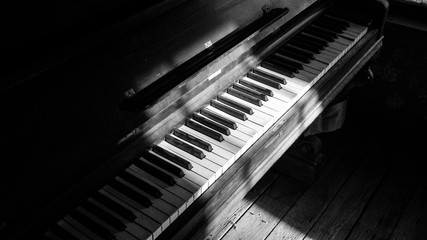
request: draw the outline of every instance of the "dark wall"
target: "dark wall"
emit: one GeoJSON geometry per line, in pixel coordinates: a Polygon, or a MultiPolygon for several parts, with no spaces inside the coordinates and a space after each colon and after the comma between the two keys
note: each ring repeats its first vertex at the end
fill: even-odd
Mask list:
{"type": "Polygon", "coordinates": [[[9,1],[0,5],[0,14],[2,19],[0,22],[0,27],[2,34],[0,47],[4,59],[7,59],[2,75],[13,70],[17,70],[19,66],[26,64],[70,44],[75,42],[130,16],[152,5],[156,1],[118,0],[79,0],[75,1],[69,0],[63,0],[59,1],[49,0],[33,1],[25,0],[23,1],[9,1]]]}

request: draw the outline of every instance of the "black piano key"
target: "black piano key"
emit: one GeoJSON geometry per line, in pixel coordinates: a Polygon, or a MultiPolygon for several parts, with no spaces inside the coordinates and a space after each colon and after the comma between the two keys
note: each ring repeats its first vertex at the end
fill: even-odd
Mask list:
{"type": "Polygon", "coordinates": [[[178,129],[177,129],[173,131],[173,135],[177,136],[179,138],[191,143],[192,144],[206,151],[211,152],[213,149],[210,143],[206,142],[205,141],[198,138],[189,134],[178,129]]]}
{"type": "Polygon", "coordinates": [[[313,36],[320,37],[318,38],[322,38],[325,40],[329,42],[333,42],[338,36],[338,33],[334,32],[318,26],[317,26],[314,25],[307,28],[308,30],[311,29],[313,30],[313,36]]]}
{"type": "Polygon", "coordinates": [[[107,185],[108,185],[125,195],[134,200],[142,205],[146,207],[149,207],[153,204],[152,203],[148,198],[122,183],[116,180],[112,180],[107,183],[107,185]]]}
{"type": "Polygon", "coordinates": [[[340,33],[344,32],[343,31],[343,29],[341,27],[333,25],[324,21],[319,20],[315,20],[312,24],[312,25],[321,27],[322,28],[327,29],[333,32],[340,33]]]}
{"type": "Polygon", "coordinates": [[[252,89],[240,84],[234,83],[232,87],[251,96],[261,100],[264,101],[268,101],[268,99],[267,95],[258,92],[252,89]]]}
{"type": "Polygon", "coordinates": [[[185,122],[185,125],[190,128],[203,134],[215,140],[221,142],[225,140],[221,134],[210,129],[192,120],[187,119],[185,122]]]}
{"type": "Polygon", "coordinates": [[[241,111],[247,114],[253,115],[252,114],[254,113],[252,109],[248,107],[236,102],[226,98],[221,95],[220,94],[217,98],[217,100],[225,104],[241,111]]]}
{"type": "Polygon", "coordinates": [[[279,63],[286,63],[287,65],[291,65],[297,70],[294,70],[294,73],[298,73],[299,71],[299,70],[303,69],[303,65],[302,64],[285,57],[281,54],[280,53],[276,53],[270,57],[277,60],[281,62],[279,63]]]}
{"type": "Polygon", "coordinates": [[[274,72],[279,73],[288,77],[293,78],[294,76],[293,72],[280,66],[280,64],[274,63],[269,62],[271,61],[266,61],[264,60],[261,64],[261,66],[265,68],[274,72]]]}
{"type": "Polygon", "coordinates": [[[115,239],[114,235],[112,235],[109,231],[99,224],[78,211],[74,210],[69,215],[83,225],[101,237],[105,239],[115,239]]]}
{"type": "Polygon", "coordinates": [[[234,130],[237,129],[237,124],[233,121],[226,118],[211,111],[207,109],[204,108],[200,110],[200,112],[201,114],[225,126],[234,130]]]}
{"type": "Polygon", "coordinates": [[[247,73],[247,77],[248,77],[253,80],[257,81],[268,86],[272,87],[276,89],[280,89],[282,88],[280,84],[286,84],[286,80],[282,78],[277,77],[271,74],[266,73],[255,69],[253,69],[253,70],[247,73]]]}
{"type": "Polygon", "coordinates": [[[130,211],[114,201],[100,193],[96,193],[96,194],[92,196],[93,199],[107,207],[119,215],[131,222],[132,222],[138,217],[135,215],[130,211]]]}
{"type": "Polygon", "coordinates": [[[45,240],[56,240],[48,236],[51,235],[46,231],[44,234],[36,236],[36,239],[45,240]]]}
{"type": "Polygon", "coordinates": [[[146,182],[125,171],[118,176],[135,186],[141,190],[156,198],[160,198],[162,196],[162,192],[161,194],[160,190],[146,182]]]}
{"type": "Polygon", "coordinates": [[[319,25],[313,25],[313,27],[317,29],[319,31],[324,34],[330,35],[334,37],[334,39],[338,38],[338,36],[340,32],[337,32],[331,29],[329,29],[319,25]]]}
{"type": "MultiPolygon", "coordinates": [[[[302,69],[302,65],[301,64],[288,59],[286,59],[279,57],[275,54],[274,54],[270,56],[272,58],[280,61],[280,63],[285,64],[288,66],[289,66],[296,69],[302,69]]],[[[299,71],[295,71],[293,72],[297,72],[299,71]]]]}
{"type": "Polygon", "coordinates": [[[327,42],[323,40],[320,39],[320,40],[317,39],[304,34],[300,34],[296,36],[292,39],[299,42],[303,42],[311,46],[312,46],[317,49],[322,50],[327,46],[327,42]]]}
{"type": "Polygon", "coordinates": [[[285,69],[289,71],[293,74],[298,73],[298,67],[291,64],[287,61],[279,56],[275,54],[271,55],[264,60],[265,61],[272,64],[277,66],[283,69],[285,69]]]}
{"type": "Polygon", "coordinates": [[[212,106],[226,113],[243,121],[245,121],[248,119],[246,115],[246,114],[234,109],[234,108],[228,106],[224,104],[219,103],[219,101],[212,100],[211,103],[212,106]]]}
{"type": "Polygon", "coordinates": [[[304,63],[310,63],[310,62],[313,58],[313,54],[310,53],[297,50],[291,46],[289,45],[287,46],[286,46],[277,50],[277,53],[281,54],[287,57],[300,61],[304,63]]]}
{"type": "Polygon", "coordinates": [[[316,22],[319,22],[327,24],[332,25],[340,29],[340,30],[344,30],[348,28],[349,24],[347,24],[341,21],[335,21],[330,18],[326,17],[327,16],[323,16],[317,19],[316,18],[316,22]]]}
{"type": "Polygon", "coordinates": [[[202,159],[206,156],[205,155],[201,150],[194,147],[184,142],[177,138],[175,138],[170,135],[166,135],[165,137],[165,141],[174,146],[196,157],[197,158],[202,159]]]}
{"type": "Polygon", "coordinates": [[[103,209],[88,201],[86,201],[80,206],[90,212],[94,215],[101,219],[111,226],[118,230],[119,231],[123,231],[126,227],[121,221],[114,216],[104,210],[103,209]]]}
{"type": "MultiPolygon", "coordinates": [[[[181,178],[182,177],[185,175],[183,171],[178,167],[166,161],[155,155],[148,152],[144,152],[142,155],[143,158],[148,161],[162,169],[172,174],[181,178]]],[[[174,184],[174,182],[173,177],[167,180],[163,181],[170,182],[173,186],[174,184]],[[170,181],[170,179],[172,179],[173,181],[170,181]]]]}
{"type": "Polygon", "coordinates": [[[309,52],[305,51],[302,50],[291,45],[284,45],[278,49],[279,52],[283,50],[285,52],[291,52],[307,58],[312,59],[314,58],[313,54],[309,52]]]}
{"type": "Polygon", "coordinates": [[[350,27],[350,26],[349,22],[347,22],[343,20],[326,15],[322,15],[320,18],[323,20],[330,22],[332,22],[338,25],[342,26],[346,28],[350,27]]]}
{"type": "Polygon", "coordinates": [[[219,132],[225,135],[229,136],[230,134],[230,129],[210,119],[203,117],[203,116],[196,113],[194,114],[193,115],[193,119],[201,124],[202,124],[219,132]]]}
{"type": "Polygon", "coordinates": [[[323,32],[319,29],[312,26],[309,26],[302,31],[306,33],[317,37],[325,40],[329,42],[333,42],[336,37],[337,39],[337,35],[328,34],[323,32]]]}
{"type": "MultiPolygon", "coordinates": [[[[155,146],[152,148],[153,152],[154,152],[165,158],[170,161],[188,170],[191,170],[193,166],[192,165],[190,162],[173,153],[158,146],[155,146]]],[[[137,161],[140,162],[142,161],[137,161]]]]}
{"type": "Polygon", "coordinates": [[[260,92],[270,97],[273,97],[274,95],[273,91],[264,87],[258,85],[241,78],[238,82],[243,85],[249,88],[253,89],[258,92],[260,92]]]}
{"type": "Polygon", "coordinates": [[[61,227],[56,224],[55,224],[48,229],[55,235],[64,240],[78,240],[77,238],[67,231],[61,227]]]}
{"type": "Polygon", "coordinates": [[[227,93],[243,100],[247,102],[257,106],[261,106],[263,105],[261,100],[255,98],[239,91],[235,89],[231,88],[228,88],[227,91],[227,93]]]}
{"type": "Polygon", "coordinates": [[[329,42],[323,39],[318,38],[311,35],[305,34],[307,33],[303,33],[298,35],[299,39],[303,40],[301,41],[307,41],[316,44],[320,45],[318,46],[327,47],[329,42]]]}
{"type": "Polygon", "coordinates": [[[309,44],[309,43],[298,41],[292,40],[288,42],[288,43],[292,45],[300,48],[313,53],[318,54],[321,52],[321,49],[320,49],[315,46],[309,44]]]}
{"type": "MultiPolygon", "coordinates": [[[[166,173],[146,163],[141,160],[138,160],[134,162],[134,165],[138,168],[144,171],[163,182],[169,185],[170,186],[172,186],[176,184],[176,182],[174,178],[166,173]]],[[[146,158],[145,159],[151,162],[150,159],[154,158],[152,157],[151,156],[154,156],[155,158],[159,158],[158,157],[151,154],[149,155],[151,155],[150,157],[146,158]]],[[[160,160],[164,162],[163,158],[162,160],[161,158],[160,160]]],[[[158,159],[154,159],[157,161],[158,161],[158,159]]]]}

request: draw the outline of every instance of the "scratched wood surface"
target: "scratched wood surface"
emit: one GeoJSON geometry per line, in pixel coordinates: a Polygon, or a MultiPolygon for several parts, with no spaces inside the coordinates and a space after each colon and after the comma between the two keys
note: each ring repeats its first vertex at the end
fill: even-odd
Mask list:
{"type": "Polygon", "coordinates": [[[320,177],[309,186],[304,188],[282,175],[275,180],[229,230],[222,239],[361,239],[421,239],[425,236],[427,223],[425,215],[426,211],[426,194],[427,190],[425,180],[419,167],[419,162],[414,154],[414,145],[393,144],[383,139],[371,138],[373,136],[360,136],[352,139],[347,135],[348,139],[337,148],[320,177]]]}

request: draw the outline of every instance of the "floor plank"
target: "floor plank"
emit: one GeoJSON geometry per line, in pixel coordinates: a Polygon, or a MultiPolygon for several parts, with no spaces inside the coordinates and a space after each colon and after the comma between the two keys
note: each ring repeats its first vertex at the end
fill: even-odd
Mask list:
{"type": "Polygon", "coordinates": [[[285,238],[290,240],[293,239],[303,239],[322,213],[327,207],[354,169],[358,164],[356,160],[359,158],[370,145],[366,142],[361,141],[355,138],[345,139],[346,141],[336,154],[331,160],[325,168],[323,173],[319,178],[302,196],[282,219],[269,235],[266,240],[280,239],[285,238]],[[347,150],[351,147],[355,147],[361,149],[356,154],[347,150]]]}
{"type": "MultiPolygon", "coordinates": [[[[235,228],[237,222],[242,216],[261,195],[274,183],[276,179],[280,176],[278,172],[270,171],[268,175],[267,173],[249,192],[244,198],[234,204],[223,206],[220,212],[222,215],[215,218],[210,221],[208,226],[205,229],[205,236],[203,236],[205,240],[215,239],[219,239],[229,231],[230,229],[235,228]]],[[[202,236],[193,236],[193,239],[198,239],[202,238],[202,236]]]]}
{"type": "Polygon", "coordinates": [[[386,172],[388,167],[385,158],[377,148],[374,148],[367,153],[367,157],[362,159],[362,163],[350,177],[341,190],[318,220],[310,230],[307,235],[311,239],[321,240],[322,239],[344,239],[351,229],[353,225],[357,220],[386,172]]]}
{"type": "Polygon", "coordinates": [[[347,239],[347,240],[384,239],[389,239],[393,231],[402,215],[412,196],[415,191],[415,187],[420,178],[419,174],[414,172],[414,165],[412,161],[404,161],[409,156],[393,149],[389,161],[393,165],[392,169],[381,184],[378,190],[362,215],[357,221],[347,239]]]}
{"type": "Polygon", "coordinates": [[[275,227],[282,217],[301,195],[307,186],[299,180],[287,176],[281,175],[269,188],[246,212],[230,231],[224,236],[223,240],[246,239],[262,239],[275,227]]]}
{"type": "Polygon", "coordinates": [[[404,214],[400,220],[391,237],[390,240],[411,239],[426,239],[427,231],[427,186],[424,181],[419,187],[416,192],[409,205],[406,209],[404,214]]]}

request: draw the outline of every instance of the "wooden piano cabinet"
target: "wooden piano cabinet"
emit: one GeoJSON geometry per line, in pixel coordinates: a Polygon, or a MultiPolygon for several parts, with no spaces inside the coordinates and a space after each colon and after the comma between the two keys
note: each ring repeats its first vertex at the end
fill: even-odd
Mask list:
{"type": "MultiPolygon", "coordinates": [[[[164,138],[236,81],[328,10],[334,3],[329,1],[265,0],[223,0],[213,1],[195,0],[179,1],[165,0],[102,31],[96,33],[82,42],[78,42],[56,55],[57,63],[41,62],[41,68],[24,76],[19,74],[10,77],[2,89],[1,105],[7,114],[2,119],[6,137],[5,152],[12,153],[6,166],[12,166],[2,184],[17,180],[15,192],[9,195],[1,210],[7,212],[5,222],[12,223],[0,229],[0,236],[8,240],[29,239],[38,236],[98,190],[125,170],[144,153],[163,142],[164,138]],[[225,47],[219,43],[259,20],[265,19],[253,33],[246,34],[233,45],[225,47]],[[175,70],[189,62],[198,62],[199,53],[216,55],[201,65],[194,64],[181,80],[175,70]],[[136,97],[142,99],[141,109],[124,109],[122,104],[136,97]],[[144,98],[152,85],[160,92],[155,92],[156,98],[144,98]],[[16,210],[17,215],[7,206],[17,206],[19,201],[23,207],[16,210]],[[19,186],[24,186],[29,192],[19,192],[19,186]],[[34,192],[34,202],[25,204],[34,192]],[[269,18],[277,9],[282,13],[269,18]],[[29,182],[39,185],[31,189],[29,182]],[[168,87],[169,80],[176,81],[168,87]],[[46,173],[41,170],[52,169],[46,173]]],[[[336,97],[355,75],[380,49],[382,42],[382,18],[386,13],[386,5],[373,0],[374,9],[379,9],[372,24],[345,54],[341,53],[334,63],[306,89],[290,102],[289,108],[272,123],[226,170],[165,229],[157,239],[202,239],[207,236],[219,237],[233,224],[235,203],[244,197],[248,192],[276,162],[332,100],[336,97]]]]}

